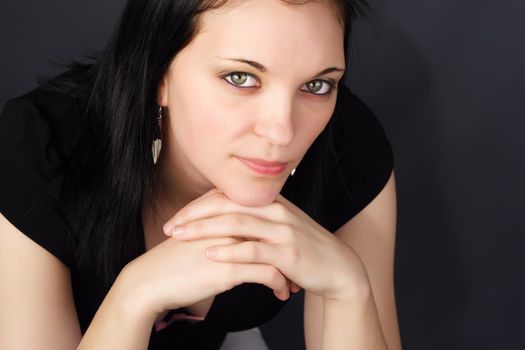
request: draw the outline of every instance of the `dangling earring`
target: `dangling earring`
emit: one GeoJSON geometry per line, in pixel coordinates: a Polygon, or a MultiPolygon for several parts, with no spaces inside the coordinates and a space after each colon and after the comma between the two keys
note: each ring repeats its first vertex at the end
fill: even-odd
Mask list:
{"type": "Polygon", "coordinates": [[[152,152],[153,160],[154,164],[156,164],[162,147],[162,139],[161,141],[162,135],[162,108],[160,105],[157,119],[158,121],[158,133],[159,137],[155,139],[152,143],[152,152]]]}
{"type": "Polygon", "coordinates": [[[291,173],[290,176],[293,176],[295,174],[296,170],[296,168],[294,168],[291,173]]]}

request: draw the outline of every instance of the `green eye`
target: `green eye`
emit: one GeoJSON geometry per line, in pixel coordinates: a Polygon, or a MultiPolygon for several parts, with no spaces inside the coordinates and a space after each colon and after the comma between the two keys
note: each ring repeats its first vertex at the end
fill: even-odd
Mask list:
{"type": "MultiPolygon", "coordinates": [[[[259,85],[257,78],[250,74],[245,72],[233,72],[221,77],[225,80],[231,85],[238,88],[247,88],[258,87],[259,85]],[[248,85],[250,79],[254,80],[251,85],[248,85]]],[[[301,90],[312,94],[321,96],[330,94],[334,88],[335,84],[327,80],[315,80],[304,84],[301,90]]]]}
{"type": "Polygon", "coordinates": [[[323,82],[319,81],[313,81],[306,84],[306,85],[309,91],[316,93],[321,90],[322,86],[323,86],[323,82]]]}
{"type": "Polygon", "coordinates": [[[325,80],[314,80],[316,81],[312,81],[305,84],[306,88],[306,90],[302,90],[312,94],[321,96],[330,94],[334,88],[335,84],[325,80]]]}
{"type": "Polygon", "coordinates": [[[243,85],[247,80],[247,74],[245,73],[234,73],[231,75],[231,79],[234,84],[239,85],[243,85]]]}
{"type": "Polygon", "coordinates": [[[258,85],[257,80],[253,75],[243,72],[232,72],[222,77],[227,81],[227,82],[235,87],[242,88],[246,88],[257,87],[258,85]],[[249,81],[250,79],[254,80],[255,84],[250,85],[246,85],[249,81]]]}

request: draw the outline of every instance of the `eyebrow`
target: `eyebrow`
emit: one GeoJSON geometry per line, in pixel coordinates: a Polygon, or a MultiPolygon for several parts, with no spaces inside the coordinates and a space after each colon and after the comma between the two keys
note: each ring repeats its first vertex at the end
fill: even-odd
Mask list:
{"type": "MultiPolygon", "coordinates": [[[[257,62],[251,60],[240,58],[225,58],[218,56],[214,56],[216,57],[223,60],[227,60],[244,63],[247,64],[264,73],[265,72],[267,71],[267,68],[263,65],[257,62]]],[[[332,72],[344,72],[345,70],[346,69],[335,67],[329,67],[324,69],[315,75],[315,77],[321,76],[332,72]]]]}

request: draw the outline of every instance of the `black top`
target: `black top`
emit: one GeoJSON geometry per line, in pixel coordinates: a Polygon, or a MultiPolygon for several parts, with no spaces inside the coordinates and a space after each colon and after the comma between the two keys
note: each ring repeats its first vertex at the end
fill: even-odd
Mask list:
{"type": "MultiPolygon", "coordinates": [[[[5,165],[0,173],[0,210],[9,221],[27,236],[62,261],[71,271],[73,293],[82,333],[84,333],[107,292],[93,271],[81,271],[77,269],[71,244],[66,238],[71,227],[66,218],[63,199],[74,197],[76,189],[71,178],[83,173],[78,158],[87,143],[82,142],[83,132],[79,111],[79,101],[69,95],[44,88],[38,88],[30,92],[7,102],[0,118],[0,163],[5,165]]],[[[340,173],[331,170],[323,196],[321,217],[316,220],[333,233],[372,201],[385,185],[393,168],[393,156],[391,146],[380,124],[374,115],[347,87],[341,86],[338,90],[337,106],[333,116],[333,137],[340,173]]],[[[248,329],[266,322],[278,313],[286,302],[276,298],[270,288],[257,283],[246,283],[217,295],[204,321],[178,321],[159,331],[152,327],[149,349],[208,349],[219,348],[227,332],[248,329]]],[[[288,195],[289,181],[300,181],[301,174],[311,174],[309,162],[303,162],[298,166],[296,174],[288,179],[281,194],[295,203],[288,195]]]]}

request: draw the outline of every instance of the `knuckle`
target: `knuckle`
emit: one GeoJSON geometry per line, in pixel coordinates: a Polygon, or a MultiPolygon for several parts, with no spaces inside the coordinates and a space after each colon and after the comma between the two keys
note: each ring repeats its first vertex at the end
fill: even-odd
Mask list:
{"type": "Polygon", "coordinates": [[[287,218],[288,212],[288,211],[285,206],[278,202],[275,202],[270,205],[270,206],[274,216],[276,219],[281,220],[287,218]]]}
{"type": "Polygon", "coordinates": [[[199,221],[193,221],[186,224],[186,229],[188,233],[192,233],[201,231],[203,228],[203,223],[199,221]]]}
{"type": "Polygon", "coordinates": [[[222,192],[218,192],[213,194],[213,198],[215,203],[219,208],[223,206],[227,200],[229,198],[222,192]]]}
{"type": "Polygon", "coordinates": [[[278,269],[274,268],[275,267],[270,267],[268,274],[268,278],[271,283],[277,285],[278,285],[281,280],[282,280],[282,276],[278,269]]]}
{"type": "Polygon", "coordinates": [[[213,194],[215,197],[222,199],[225,199],[226,197],[226,195],[221,191],[217,189],[213,194]]]}
{"type": "Polygon", "coordinates": [[[233,245],[242,242],[242,240],[237,238],[231,237],[217,237],[216,240],[217,240],[217,244],[222,245],[233,245]]]}
{"type": "Polygon", "coordinates": [[[295,230],[294,226],[288,223],[287,224],[283,224],[283,231],[282,236],[281,234],[283,240],[288,243],[294,243],[295,239],[295,230]]]}
{"type": "Polygon", "coordinates": [[[239,280],[239,274],[234,264],[224,264],[224,277],[225,275],[224,281],[225,285],[228,289],[232,288],[240,283],[239,280]]]}
{"type": "Polygon", "coordinates": [[[237,284],[233,280],[229,279],[223,279],[219,285],[218,287],[221,292],[234,288],[237,284]]]}
{"type": "Polygon", "coordinates": [[[297,264],[300,259],[300,252],[298,248],[294,245],[292,245],[284,248],[284,257],[289,265],[291,266],[297,264]]]}
{"type": "Polygon", "coordinates": [[[223,242],[220,244],[228,245],[232,245],[236,243],[236,239],[231,237],[226,237],[222,238],[223,242]]]}
{"type": "Polygon", "coordinates": [[[244,240],[240,238],[232,237],[227,238],[229,239],[231,245],[240,243],[244,242],[244,240]]]}
{"type": "Polygon", "coordinates": [[[210,206],[211,206],[211,210],[214,212],[219,212],[222,207],[222,205],[219,201],[215,200],[214,200],[210,206]]]}
{"type": "Polygon", "coordinates": [[[245,220],[246,220],[243,214],[239,213],[233,213],[229,215],[230,224],[234,227],[242,226],[245,224],[245,220]]]}
{"type": "Polygon", "coordinates": [[[209,192],[209,194],[214,194],[221,193],[221,191],[216,187],[214,188],[212,188],[209,192]]]}
{"type": "Polygon", "coordinates": [[[223,207],[224,208],[226,196],[222,193],[215,193],[217,194],[213,194],[210,199],[210,205],[212,210],[216,212],[220,211],[223,207]]]}
{"type": "Polygon", "coordinates": [[[295,245],[290,248],[291,250],[290,255],[294,262],[298,262],[301,258],[301,250],[295,245]]]}
{"type": "Polygon", "coordinates": [[[260,251],[258,247],[254,242],[248,241],[243,244],[246,251],[247,255],[255,259],[256,260],[258,259],[260,255],[260,251]]]}

